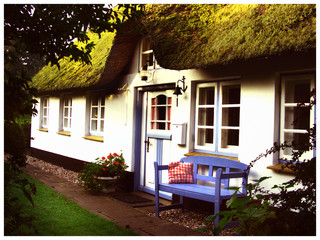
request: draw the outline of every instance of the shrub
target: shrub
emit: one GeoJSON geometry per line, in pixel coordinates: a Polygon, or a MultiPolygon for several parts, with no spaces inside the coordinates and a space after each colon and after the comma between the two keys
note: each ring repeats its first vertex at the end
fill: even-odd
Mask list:
{"type": "Polygon", "coordinates": [[[85,163],[85,167],[79,172],[78,176],[78,180],[83,183],[83,187],[93,193],[97,192],[106,187],[104,183],[99,180],[98,177],[115,177],[119,178],[123,176],[127,167],[129,167],[125,163],[122,152],[119,156],[117,153],[110,154],[106,157],[96,158],[95,162],[89,163],[85,163]]]}

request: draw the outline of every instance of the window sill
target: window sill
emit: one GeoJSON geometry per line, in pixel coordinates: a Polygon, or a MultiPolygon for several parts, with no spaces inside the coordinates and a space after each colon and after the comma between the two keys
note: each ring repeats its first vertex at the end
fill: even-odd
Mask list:
{"type": "Polygon", "coordinates": [[[100,142],[103,142],[103,137],[99,136],[88,135],[88,136],[83,137],[84,139],[89,140],[100,142]]]}
{"type": "Polygon", "coordinates": [[[219,155],[206,153],[196,152],[190,152],[183,155],[186,156],[208,156],[217,157],[224,158],[236,161],[240,161],[238,159],[238,157],[234,157],[219,155]]]}
{"type": "Polygon", "coordinates": [[[44,128],[40,128],[40,129],[37,130],[43,132],[48,132],[48,129],[44,128]]]}
{"type": "Polygon", "coordinates": [[[280,173],[284,173],[293,174],[293,171],[290,169],[284,166],[286,165],[284,163],[280,163],[278,164],[272,165],[267,167],[267,169],[271,169],[272,170],[280,173]]]}
{"type": "Polygon", "coordinates": [[[60,131],[58,132],[57,133],[57,134],[67,136],[71,136],[71,133],[68,131],[60,131]]]}

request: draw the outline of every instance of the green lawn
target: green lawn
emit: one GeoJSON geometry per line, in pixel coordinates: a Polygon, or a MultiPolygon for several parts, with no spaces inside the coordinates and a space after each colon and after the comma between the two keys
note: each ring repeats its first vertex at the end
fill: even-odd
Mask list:
{"type": "Polygon", "coordinates": [[[119,227],[114,223],[98,216],[77,205],[77,204],[60,194],[55,192],[40,182],[26,176],[29,180],[36,183],[37,193],[33,196],[34,204],[33,208],[30,202],[26,200],[21,190],[16,189],[14,193],[19,199],[19,203],[23,206],[22,210],[24,214],[35,217],[32,223],[33,229],[20,224],[17,228],[23,229],[24,235],[34,236],[32,235],[45,236],[136,236],[137,234],[127,229],[119,227]]]}

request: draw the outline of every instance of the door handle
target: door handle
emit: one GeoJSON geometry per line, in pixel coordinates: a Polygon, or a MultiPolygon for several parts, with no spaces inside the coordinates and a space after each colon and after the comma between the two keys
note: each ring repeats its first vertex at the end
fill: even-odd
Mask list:
{"type": "Polygon", "coordinates": [[[146,145],[146,151],[149,152],[149,147],[150,143],[149,138],[148,136],[147,140],[144,141],[144,142],[146,145]]]}

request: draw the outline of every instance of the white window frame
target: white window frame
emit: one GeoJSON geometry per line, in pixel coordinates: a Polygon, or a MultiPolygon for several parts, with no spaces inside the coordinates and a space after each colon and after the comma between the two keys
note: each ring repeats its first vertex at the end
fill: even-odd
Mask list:
{"type": "Polygon", "coordinates": [[[90,106],[89,125],[89,134],[95,136],[103,136],[105,127],[105,106],[106,100],[105,96],[96,95],[92,95],[90,99],[90,106]],[[92,123],[93,121],[97,121],[96,130],[91,129],[93,128],[93,127],[92,123]],[[93,98],[96,97],[97,97],[98,101],[97,105],[93,105],[93,98]],[[94,116],[96,117],[92,117],[94,107],[95,108],[97,108],[97,114],[94,116]],[[104,101],[104,105],[102,105],[102,98],[104,101]],[[101,127],[103,127],[103,129],[101,132],[101,127]]]}
{"type": "Polygon", "coordinates": [[[224,82],[212,82],[200,83],[196,85],[196,93],[195,102],[196,100],[195,109],[195,134],[194,149],[214,153],[218,153],[235,155],[239,152],[240,138],[240,113],[239,116],[239,126],[222,126],[222,113],[224,108],[232,108],[239,107],[241,110],[241,85],[240,81],[228,81],[224,82]],[[222,90],[224,86],[230,86],[233,85],[240,85],[240,104],[222,104],[222,90]],[[222,147],[222,131],[225,130],[239,130],[239,145],[237,146],[230,145],[226,148],[222,147]],[[198,125],[199,117],[199,108],[213,108],[214,115],[213,118],[213,126],[202,126],[198,125]],[[200,88],[206,88],[209,87],[214,87],[214,105],[199,105],[199,96],[200,88]],[[198,140],[199,136],[198,129],[213,129],[213,143],[205,143],[202,145],[198,145],[198,140]]]}
{"type": "Polygon", "coordinates": [[[140,69],[142,70],[144,66],[147,62],[144,59],[148,57],[148,55],[151,55],[152,53],[152,64],[148,63],[147,65],[147,69],[143,69],[146,70],[152,70],[157,68],[161,66],[158,65],[153,53],[153,49],[151,47],[151,41],[150,37],[146,37],[141,40],[140,47],[141,51],[140,52],[140,69]]]}
{"type": "Polygon", "coordinates": [[[152,99],[151,97],[150,109],[149,128],[151,132],[158,132],[160,133],[166,131],[170,131],[172,128],[172,121],[171,123],[172,115],[172,103],[173,97],[166,94],[161,93],[157,95],[154,98],[156,102],[154,105],[152,102],[153,97],[152,99]],[[165,119],[163,120],[159,120],[157,115],[158,111],[156,110],[160,107],[164,107],[165,109],[165,119]],[[158,104],[158,97],[162,95],[166,98],[166,104],[158,104]],[[165,125],[165,129],[159,129],[157,126],[158,123],[162,123],[165,125]],[[152,108],[155,108],[154,113],[155,115],[153,120],[152,118],[152,112],[153,114],[152,108]],[[155,128],[152,127],[152,124],[155,124],[155,128]],[[169,102],[169,98],[171,98],[171,102],[169,102]],[[170,120],[169,118],[170,115],[170,120]]]}
{"type": "MultiPolygon", "coordinates": [[[[285,102],[286,84],[287,82],[306,79],[310,79],[310,93],[314,87],[315,81],[315,75],[312,73],[309,74],[304,74],[286,75],[282,75],[281,78],[281,87],[280,120],[280,143],[284,143],[285,141],[285,134],[288,133],[295,133],[302,134],[307,133],[307,130],[301,129],[286,129],[285,126],[285,108],[288,107],[297,107],[297,103],[287,103],[285,102]]],[[[310,112],[310,120],[309,127],[313,127],[314,121],[314,111],[315,105],[314,107],[310,112]]],[[[311,158],[313,155],[313,151],[309,151],[301,155],[303,159],[307,158],[311,158]]],[[[284,151],[280,151],[280,158],[284,158],[291,159],[291,155],[286,155],[284,151]]],[[[308,102],[304,104],[308,105],[310,103],[308,102]]]]}
{"type": "Polygon", "coordinates": [[[72,112],[72,95],[68,94],[66,95],[64,95],[61,102],[62,106],[61,105],[62,113],[61,115],[62,117],[61,121],[62,131],[65,131],[70,132],[71,130],[72,112]],[[67,120],[67,124],[65,124],[65,120],[67,120]],[[67,100],[67,105],[66,103],[67,100]]]}
{"type": "Polygon", "coordinates": [[[218,83],[215,82],[211,83],[203,83],[197,84],[196,97],[196,104],[195,125],[195,147],[196,149],[205,150],[211,150],[215,149],[216,141],[216,130],[217,102],[217,84],[218,83]],[[202,108],[214,108],[213,126],[200,126],[198,125],[199,119],[199,109],[202,108]],[[200,88],[207,88],[209,87],[214,87],[214,95],[215,93],[214,100],[214,105],[199,105],[199,96],[200,88]],[[204,143],[204,145],[198,145],[198,140],[199,136],[198,131],[200,129],[213,129],[213,143],[204,143]]]}
{"type": "Polygon", "coordinates": [[[49,101],[49,97],[47,96],[43,96],[41,99],[41,123],[40,128],[47,129],[48,129],[49,123],[49,106],[50,108],[49,101]]]}
{"type": "Polygon", "coordinates": [[[226,152],[237,153],[239,148],[240,142],[240,110],[239,113],[239,126],[222,126],[223,109],[226,108],[240,108],[241,111],[241,85],[239,81],[238,82],[232,81],[234,82],[221,82],[219,88],[219,107],[218,105],[219,113],[219,126],[218,124],[219,131],[219,135],[218,150],[220,152],[226,152]],[[234,85],[240,85],[240,103],[238,104],[223,104],[222,101],[222,91],[224,86],[231,86],[234,85]],[[239,137],[238,142],[239,140],[239,144],[238,146],[234,145],[228,145],[227,148],[223,148],[222,145],[222,141],[221,139],[223,130],[238,130],[239,132],[239,137]]]}

